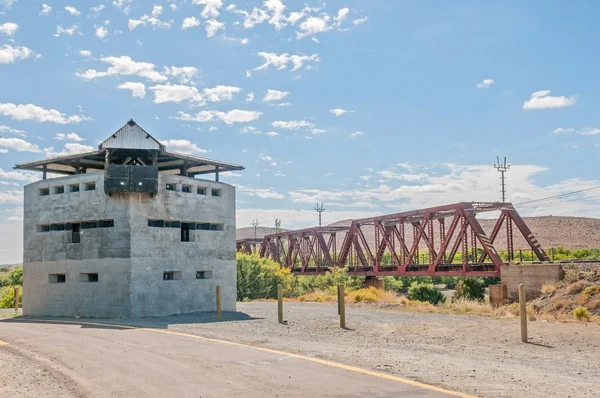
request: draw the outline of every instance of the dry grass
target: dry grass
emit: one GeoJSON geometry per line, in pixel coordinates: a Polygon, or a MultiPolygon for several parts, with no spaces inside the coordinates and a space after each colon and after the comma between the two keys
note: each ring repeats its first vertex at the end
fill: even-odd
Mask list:
{"type": "Polygon", "coordinates": [[[600,285],[595,285],[587,287],[583,291],[583,293],[591,296],[595,295],[599,293],[600,293],[600,285]]]}
{"type": "Polygon", "coordinates": [[[318,291],[316,291],[299,297],[298,300],[301,302],[329,302],[336,301],[337,297],[328,292],[318,291]]]}
{"type": "Polygon", "coordinates": [[[556,284],[545,284],[541,287],[540,292],[545,295],[546,295],[554,293],[558,288],[559,286],[556,284]]]}
{"type": "Polygon", "coordinates": [[[590,286],[590,282],[589,282],[585,280],[579,280],[579,281],[572,283],[568,286],[566,290],[568,294],[573,294],[581,292],[581,291],[590,286]]]}
{"type": "Polygon", "coordinates": [[[600,308],[600,298],[595,298],[587,303],[588,310],[589,309],[593,309],[600,308]]]}

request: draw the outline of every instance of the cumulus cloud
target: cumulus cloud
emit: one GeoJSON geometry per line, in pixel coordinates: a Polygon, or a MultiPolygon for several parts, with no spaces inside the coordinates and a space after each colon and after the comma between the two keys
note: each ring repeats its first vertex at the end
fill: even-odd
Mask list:
{"type": "Polygon", "coordinates": [[[354,138],[364,135],[364,133],[359,131],[357,131],[350,134],[349,138],[353,139],[354,138]]]}
{"type": "Polygon", "coordinates": [[[196,27],[200,25],[200,21],[196,18],[192,16],[184,19],[181,26],[181,29],[188,29],[194,27],[196,27]]]}
{"type": "Polygon", "coordinates": [[[239,191],[246,195],[253,196],[263,199],[284,199],[285,195],[277,192],[272,188],[255,188],[239,185],[235,188],[239,191]]]}
{"type": "Polygon", "coordinates": [[[35,172],[31,171],[5,171],[0,168],[0,179],[6,179],[18,181],[22,181],[33,182],[39,180],[39,174],[35,172]]]}
{"type": "Polygon", "coordinates": [[[325,32],[333,28],[329,23],[331,19],[328,15],[321,17],[310,17],[305,20],[298,25],[300,30],[296,33],[297,39],[301,39],[305,37],[312,36],[316,35],[316,34],[325,32]]]}
{"type": "Polygon", "coordinates": [[[136,82],[125,82],[117,86],[117,88],[120,89],[130,90],[133,97],[144,98],[146,94],[145,87],[146,86],[142,83],[136,82]]]}
{"type": "Polygon", "coordinates": [[[295,130],[301,128],[313,128],[315,124],[305,121],[306,120],[303,120],[299,121],[274,121],[272,124],[273,127],[278,128],[288,129],[295,130]]]}
{"type": "Polygon", "coordinates": [[[63,35],[67,35],[71,36],[76,32],[78,28],[78,27],[77,23],[70,28],[63,28],[61,25],[57,26],[56,31],[54,35],[55,37],[59,37],[63,35]]]}
{"type": "Polygon", "coordinates": [[[170,140],[164,140],[160,141],[166,146],[168,152],[177,152],[186,154],[207,153],[207,150],[199,147],[195,144],[187,140],[183,139],[172,139],[170,140]]]}
{"type": "Polygon", "coordinates": [[[24,137],[26,136],[26,131],[12,128],[8,126],[2,125],[0,125],[0,133],[5,133],[17,135],[24,137]]]}
{"type": "Polygon", "coordinates": [[[68,116],[54,109],[48,109],[31,104],[0,103],[0,114],[11,117],[14,120],[34,120],[40,122],[51,122],[61,124],[65,124],[78,123],[82,121],[88,121],[94,119],[80,115],[76,115],[68,116]]]}
{"type": "Polygon", "coordinates": [[[90,69],[83,73],[76,73],[77,76],[87,80],[91,80],[102,77],[111,76],[131,76],[136,75],[155,82],[162,82],[169,79],[154,69],[154,64],[145,62],[138,62],[134,61],[128,56],[122,56],[120,57],[105,57],[100,59],[101,61],[112,65],[105,71],[99,71],[92,69],[90,69]]]}
{"type": "Polygon", "coordinates": [[[105,38],[109,33],[107,29],[103,26],[101,26],[97,28],[95,32],[95,36],[101,39],[105,38]]]}
{"type": "Polygon", "coordinates": [[[167,21],[162,21],[158,18],[161,14],[163,10],[162,6],[154,6],[151,14],[146,14],[142,15],[139,19],[129,19],[128,23],[128,27],[131,32],[139,26],[150,26],[153,28],[170,29],[172,21],[166,22],[167,21]]]}
{"type": "Polygon", "coordinates": [[[14,34],[18,29],[18,24],[10,22],[5,22],[7,23],[0,24],[0,34],[3,34],[9,36],[13,36],[14,34]]]}
{"type": "Polygon", "coordinates": [[[525,101],[523,105],[524,110],[542,109],[561,108],[571,106],[575,104],[575,97],[555,96],[550,96],[551,90],[543,90],[532,93],[530,99],[525,101]]]}
{"type": "Polygon", "coordinates": [[[276,132],[267,132],[266,135],[272,137],[277,136],[280,134],[276,132]]]}
{"type": "Polygon", "coordinates": [[[313,135],[317,135],[322,134],[326,132],[326,130],[322,129],[313,128],[311,131],[311,132],[313,135]]]}
{"type": "Polygon", "coordinates": [[[364,17],[363,17],[353,20],[353,25],[356,26],[364,23],[368,21],[368,17],[366,16],[364,17]]]}
{"type": "Polygon", "coordinates": [[[84,57],[88,57],[92,55],[91,51],[87,50],[81,50],[79,53],[80,55],[84,57]]]}
{"type": "Polygon", "coordinates": [[[15,62],[19,60],[23,60],[35,55],[33,51],[27,47],[13,46],[5,44],[0,49],[0,64],[9,64],[15,62]]]}
{"type": "Polygon", "coordinates": [[[198,88],[192,86],[171,84],[157,85],[148,88],[155,94],[154,103],[160,103],[173,102],[178,103],[186,101],[192,102],[198,105],[203,105],[206,103],[204,99],[197,89],[198,88]]]}
{"type": "Polygon", "coordinates": [[[164,75],[171,76],[177,78],[181,83],[185,84],[189,84],[192,80],[198,73],[198,69],[194,67],[180,67],[173,66],[169,67],[164,67],[164,75]]]}
{"type": "Polygon", "coordinates": [[[318,63],[320,59],[318,54],[314,54],[309,56],[303,55],[291,55],[287,53],[277,54],[275,53],[259,52],[258,55],[264,58],[265,63],[252,70],[256,71],[269,69],[271,66],[277,70],[282,70],[287,68],[290,61],[294,67],[290,70],[293,72],[303,68],[305,63],[308,64],[304,69],[308,69],[312,68],[311,62],[318,63]]]}
{"type": "Polygon", "coordinates": [[[66,133],[68,134],[62,133],[57,133],[55,137],[55,139],[63,141],[67,141],[80,142],[85,140],[77,134],[75,133],[66,133]]]}
{"type": "Polygon", "coordinates": [[[22,139],[13,137],[7,138],[0,137],[0,147],[6,148],[21,152],[41,152],[41,151],[38,145],[29,142],[22,139]]]}
{"type": "Polygon", "coordinates": [[[330,112],[336,116],[340,116],[346,113],[348,113],[353,112],[353,111],[337,108],[335,109],[331,109],[330,112]]]}
{"type": "Polygon", "coordinates": [[[190,114],[183,112],[178,112],[178,116],[174,117],[174,119],[186,121],[207,122],[217,119],[229,125],[236,123],[247,123],[259,119],[263,112],[234,109],[228,112],[214,111],[202,111],[195,114],[190,114]]]}
{"type": "Polygon", "coordinates": [[[225,28],[225,24],[219,21],[212,19],[211,20],[207,20],[205,24],[205,29],[207,33],[207,37],[210,38],[214,36],[218,31],[226,29],[225,28]]]}
{"type": "Polygon", "coordinates": [[[476,87],[479,89],[492,87],[491,86],[495,83],[493,79],[485,79],[476,85],[476,87]]]}
{"type": "Polygon", "coordinates": [[[105,8],[105,5],[103,4],[99,4],[99,5],[94,7],[90,7],[90,10],[95,13],[97,13],[101,11],[105,8]]]}
{"type": "Polygon", "coordinates": [[[553,129],[553,134],[559,134],[572,133],[576,130],[573,128],[558,128],[554,130],[553,129]]]}
{"type": "Polygon", "coordinates": [[[277,101],[282,99],[286,97],[289,93],[289,92],[273,90],[272,89],[268,89],[263,98],[263,102],[277,101]]]}
{"type": "Polygon", "coordinates": [[[47,15],[52,11],[52,7],[46,4],[42,4],[42,8],[39,14],[40,15],[47,15]]]}
{"type": "Polygon", "coordinates": [[[247,102],[252,102],[254,99],[254,93],[248,93],[246,99],[247,102]]]}
{"type": "Polygon", "coordinates": [[[213,17],[212,18],[219,16],[219,10],[223,4],[222,0],[193,0],[191,4],[202,5],[203,7],[201,14],[201,16],[206,19],[213,17]]]}
{"type": "Polygon", "coordinates": [[[600,134],[600,129],[598,128],[584,128],[580,133],[580,134],[585,136],[598,135],[600,134]]]}
{"type": "Polygon", "coordinates": [[[75,8],[76,7],[69,6],[65,6],[64,9],[70,14],[76,16],[80,16],[81,14],[82,13],[75,8]]]}
{"type": "Polygon", "coordinates": [[[241,89],[242,88],[230,86],[219,85],[213,88],[208,88],[203,90],[203,95],[208,101],[213,102],[218,102],[224,100],[231,100],[234,94],[240,93],[241,89]]]}
{"type": "Polygon", "coordinates": [[[61,151],[56,152],[53,147],[45,148],[44,152],[47,157],[51,157],[67,155],[81,153],[92,152],[96,150],[94,147],[73,142],[70,142],[65,144],[61,151]]]}

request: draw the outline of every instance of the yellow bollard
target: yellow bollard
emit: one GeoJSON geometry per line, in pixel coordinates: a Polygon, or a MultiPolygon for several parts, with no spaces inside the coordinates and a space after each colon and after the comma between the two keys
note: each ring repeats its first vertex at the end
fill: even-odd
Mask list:
{"type": "Polygon", "coordinates": [[[281,325],[282,324],[284,323],[283,314],[283,288],[281,284],[278,284],[277,289],[278,309],[278,321],[281,325]]]}
{"type": "Polygon", "coordinates": [[[520,310],[521,335],[521,342],[527,343],[528,339],[527,332],[527,323],[526,300],[526,293],[524,284],[520,283],[518,287],[520,310]]]}
{"type": "Polygon", "coordinates": [[[14,290],[14,305],[15,313],[18,313],[19,305],[19,289],[17,286],[14,290]]]}
{"type": "Polygon", "coordinates": [[[341,328],[345,328],[345,300],[344,285],[339,285],[338,288],[338,302],[340,321],[340,326],[341,328]]]}
{"type": "Polygon", "coordinates": [[[220,321],[222,317],[221,310],[221,288],[220,286],[216,286],[216,312],[217,320],[219,320],[220,321]]]}

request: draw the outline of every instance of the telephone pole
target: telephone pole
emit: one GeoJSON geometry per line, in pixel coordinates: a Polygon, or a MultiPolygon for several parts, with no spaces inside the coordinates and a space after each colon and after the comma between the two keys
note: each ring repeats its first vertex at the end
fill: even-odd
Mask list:
{"type": "Polygon", "coordinates": [[[252,220],[251,224],[254,228],[254,230],[255,240],[257,237],[257,228],[260,224],[259,220],[257,218],[256,220],[252,220]]]}
{"type": "Polygon", "coordinates": [[[280,232],[281,228],[281,220],[277,219],[275,221],[275,232],[276,234],[280,232]]]}
{"type": "Polygon", "coordinates": [[[323,203],[320,204],[320,206],[318,202],[317,205],[314,210],[315,210],[318,212],[319,218],[319,227],[323,226],[322,225],[322,214],[326,209],[323,207],[323,203]]]}
{"type": "Polygon", "coordinates": [[[505,203],[505,174],[508,170],[510,167],[510,165],[507,165],[506,158],[505,156],[504,158],[504,162],[501,164],[498,156],[497,158],[497,162],[498,163],[493,166],[501,173],[501,177],[502,199],[502,203],[505,203]]]}

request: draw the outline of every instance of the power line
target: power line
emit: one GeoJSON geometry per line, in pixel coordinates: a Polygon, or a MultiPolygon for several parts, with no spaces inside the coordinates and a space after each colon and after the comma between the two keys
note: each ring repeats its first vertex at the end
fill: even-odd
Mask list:
{"type": "Polygon", "coordinates": [[[595,187],[589,188],[581,190],[569,192],[562,194],[560,194],[543,198],[535,199],[514,204],[516,205],[522,205],[549,200],[571,196],[579,193],[586,192],[598,189],[600,189],[600,185],[595,187]]]}

